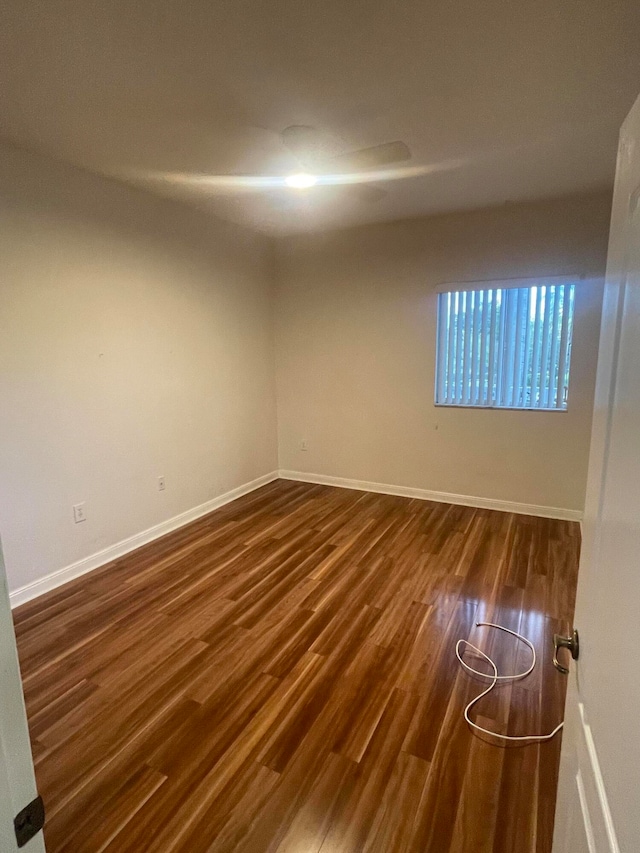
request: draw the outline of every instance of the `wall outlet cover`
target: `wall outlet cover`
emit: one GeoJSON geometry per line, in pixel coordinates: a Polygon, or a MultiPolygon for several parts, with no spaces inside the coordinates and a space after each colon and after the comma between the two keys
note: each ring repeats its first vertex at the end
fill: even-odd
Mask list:
{"type": "Polygon", "coordinates": [[[85,502],[73,505],[73,510],[74,522],[78,523],[82,522],[86,520],[85,507],[85,502]]]}

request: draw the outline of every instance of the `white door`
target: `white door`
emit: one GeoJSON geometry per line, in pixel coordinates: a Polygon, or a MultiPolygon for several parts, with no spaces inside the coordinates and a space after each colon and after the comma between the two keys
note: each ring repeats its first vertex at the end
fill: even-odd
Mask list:
{"type": "MultiPolygon", "coordinates": [[[[15,853],[18,849],[14,819],[24,808],[35,800],[37,795],[27,723],[7,586],[4,562],[0,544],[0,852],[5,853],[15,853]]],[[[19,849],[28,853],[44,853],[45,849],[42,832],[40,831],[19,849]]]]}
{"type": "Polygon", "coordinates": [[[594,419],[575,622],[580,636],[580,656],[570,671],[554,839],[554,853],[638,853],[640,849],[640,665],[638,633],[640,618],[640,97],[625,122],[621,132],[609,247],[594,419]]]}

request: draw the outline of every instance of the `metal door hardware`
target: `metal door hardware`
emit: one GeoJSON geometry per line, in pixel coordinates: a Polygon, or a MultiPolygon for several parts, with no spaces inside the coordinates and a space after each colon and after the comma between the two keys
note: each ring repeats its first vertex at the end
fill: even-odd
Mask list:
{"type": "Polygon", "coordinates": [[[553,664],[558,670],[564,674],[569,674],[569,669],[560,663],[558,659],[558,652],[560,648],[565,648],[569,650],[572,658],[577,661],[579,654],[579,638],[578,631],[574,629],[571,635],[567,637],[558,634],[554,634],[554,649],[553,664]]]}
{"type": "Polygon", "coordinates": [[[43,828],[45,819],[44,803],[39,795],[21,811],[14,819],[14,828],[18,847],[21,848],[43,828]]]}

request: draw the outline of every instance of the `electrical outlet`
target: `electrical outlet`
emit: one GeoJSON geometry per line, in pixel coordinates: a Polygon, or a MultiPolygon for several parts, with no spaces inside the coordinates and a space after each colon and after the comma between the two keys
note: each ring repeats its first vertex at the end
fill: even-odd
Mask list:
{"type": "Polygon", "coordinates": [[[308,441],[304,439],[300,441],[300,450],[303,451],[308,451],[308,441]]]}
{"type": "Polygon", "coordinates": [[[74,522],[78,523],[82,522],[86,520],[85,507],[85,502],[73,505],[73,510],[74,522]]]}
{"type": "Polygon", "coordinates": [[[165,481],[165,477],[161,475],[158,479],[158,490],[161,491],[165,490],[166,486],[165,481]]]}

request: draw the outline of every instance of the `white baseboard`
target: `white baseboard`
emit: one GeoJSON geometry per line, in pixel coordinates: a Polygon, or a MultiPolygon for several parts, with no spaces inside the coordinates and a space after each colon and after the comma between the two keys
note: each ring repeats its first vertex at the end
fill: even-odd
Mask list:
{"type": "Polygon", "coordinates": [[[578,510],[553,507],[450,493],[417,488],[391,485],[287,470],[279,470],[280,478],[297,481],[384,494],[427,500],[508,512],[580,522],[583,514],[578,510]]]}
{"type": "Polygon", "coordinates": [[[130,537],[15,590],[9,594],[12,609],[69,581],[104,565],[209,513],[220,507],[277,479],[279,475],[276,470],[238,487],[213,499],[130,537]]]}
{"type": "Polygon", "coordinates": [[[364,491],[531,515],[575,521],[582,521],[582,511],[535,505],[392,485],[286,470],[271,472],[200,505],[41,578],[11,592],[10,597],[12,609],[112,561],[199,518],[244,495],[279,478],[364,491]]]}

